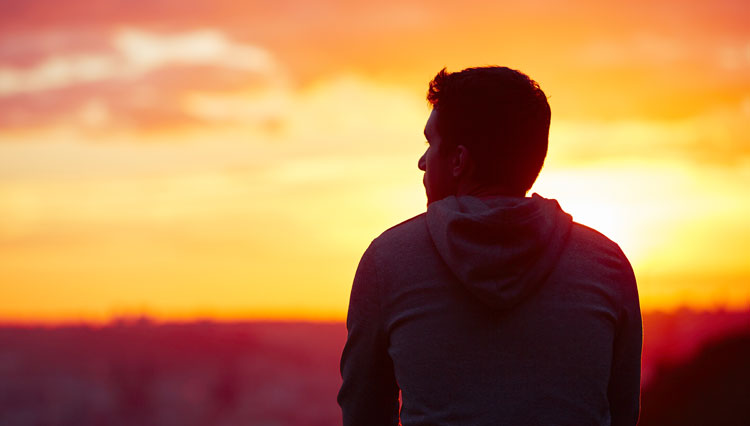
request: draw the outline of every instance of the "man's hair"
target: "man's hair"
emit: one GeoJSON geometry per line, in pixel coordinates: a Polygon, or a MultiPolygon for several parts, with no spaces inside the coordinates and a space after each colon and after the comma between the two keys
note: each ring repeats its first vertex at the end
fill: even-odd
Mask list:
{"type": "Polygon", "coordinates": [[[506,67],[491,66],[466,69],[460,72],[448,73],[444,67],[429,84],[427,99],[438,112],[437,129],[442,139],[442,149],[451,149],[463,144],[472,155],[476,166],[474,178],[482,182],[499,185],[514,193],[525,193],[531,188],[541,169],[547,152],[550,118],[550,108],[545,95],[536,82],[523,73],[506,67]]]}

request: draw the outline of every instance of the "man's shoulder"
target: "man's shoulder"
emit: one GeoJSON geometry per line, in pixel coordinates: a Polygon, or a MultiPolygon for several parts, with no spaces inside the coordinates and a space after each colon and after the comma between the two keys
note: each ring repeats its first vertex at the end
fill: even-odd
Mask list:
{"type": "Polygon", "coordinates": [[[573,222],[570,236],[572,244],[580,248],[584,248],[590,251],[598,251],[609,255],[627,260],[625,254],[617,243],[599,231],[586,225],[577,222],[573,222]]]}
{"type": "Polygon", "coordinates": [[[391,258],[410,253],[423,250],[425,244],[431,244],[431,240],[426,226],[425,213],[422,213],[389,228],[384,231],[372,241],[368,250],[373,254],[376,252],[380,253],[379,257],[384,256],[391,258]]]}
{"type": "Polygon", "coordinates": [[[428,235],[425,218],[426,213],[421,213],[389,228],[382,232],[372,243],[389,245],[394,244],[401,244],[408,241],[428,235]]]}
{"type": "Polygon", "coordinates": [[[574,222],[571,231],[568,247],[567,263],[577,265],[577,269],[588,271],[589,275],[599,273],[609,276],[617,276],[619,281],[627,283],[623,289],[635,289],[635,281],[633,269],[627,257],[618,244],[600,232],[587,226],[574,222]]]}

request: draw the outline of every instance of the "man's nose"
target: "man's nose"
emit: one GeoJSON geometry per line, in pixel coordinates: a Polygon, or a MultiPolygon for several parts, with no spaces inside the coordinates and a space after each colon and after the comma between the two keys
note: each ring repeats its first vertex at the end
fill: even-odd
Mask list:
{"type": "Polygon", "coordinates": [[[422,155],[418,161],[418,168],[423,171],[426,171],[426,158],[425,160],[426,153],[422,155]]]}

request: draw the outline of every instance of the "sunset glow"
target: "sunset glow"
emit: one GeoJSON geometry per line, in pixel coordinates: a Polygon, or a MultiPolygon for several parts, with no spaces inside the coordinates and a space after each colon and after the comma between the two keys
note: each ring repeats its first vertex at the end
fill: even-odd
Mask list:
{"type": "Polygon", "coordinates": [[[533,191],[557,201],[575,220],[596,229],[618,242],[634,266],[644,310],[750,306],[750,25],[750,4],[743,2],[638,2],[617,7],[587,0],[574,7],[553,0],[505,7],[492,2],[332,2],[182,2],[179,11],[148,2],[74,2],[5,2],[0,19],[0,322],[108,321],[113,317],[147,315],[160,319],[245,318],[340,320],[345,317],[352,277],[364,248],[385,229],[424,211],[426,200],[417,161],[425,148],[422,130],[430,111],[425,98],[428,81],[445,65],[451,71],[493,63],[517,68],[537,80],[549,98],[552,114],[549,155],[533,191]]]}

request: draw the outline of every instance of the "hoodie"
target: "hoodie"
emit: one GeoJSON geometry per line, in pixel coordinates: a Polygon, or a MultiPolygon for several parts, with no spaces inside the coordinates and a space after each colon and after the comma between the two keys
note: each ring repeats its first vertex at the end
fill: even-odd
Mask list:
{"type": "Polygon", "coordinates": [[[498,309],[508,309],[530,295],[545,279],[556,265],[567,240],[573,218],[562,211],[556,201],[545,199],[535,193],[531,198],[499,197],[481,200],[473,197],[450,197],[433,204],[427,213],[426,224],[436,249],[442,259],[460,282],[480,300],[498,309]]]}
{"type": "Polygon", "coordinates": [[[342,384],[338,397],[345,425],[439,425],[635,425],[638,419],[642,330],[637,290],[632,268],[618,246],[601,234],[576,222],[554,201],[535,194],[531,197],[449,197],[430,204],[426,212],[388,230],[372,242],[360,261],[352,287],[347,322],[348,335],[341,361],[342,384]]]}

